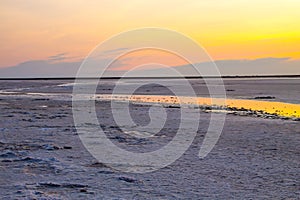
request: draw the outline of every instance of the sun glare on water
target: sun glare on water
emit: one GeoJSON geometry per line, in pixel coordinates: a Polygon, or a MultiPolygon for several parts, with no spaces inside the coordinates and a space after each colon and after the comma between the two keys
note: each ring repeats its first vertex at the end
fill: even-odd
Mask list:
{"type": "Polygon", "coordinates": [[[232,99],[219,99],[215,98],[193,97],[184,97],[170,96],[148,95],[97,95],[97,99],[107,100],[126,101],[144,103],[160,103],[158,104],[189,105],[213,107],[223,108],[219,111],[226,109],[232,109],[250,111],[257,111],[266,114],[276,115],[279,116],[293,118],[300,118],[300,104],[294,104],[279,102],[264,101],[254,100],[232,99]]]}

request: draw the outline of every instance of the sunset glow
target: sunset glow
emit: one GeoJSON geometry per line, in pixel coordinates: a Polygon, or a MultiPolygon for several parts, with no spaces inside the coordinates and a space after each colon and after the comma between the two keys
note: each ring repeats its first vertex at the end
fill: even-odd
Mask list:
{"type": "Polygon", "coordinates": [[[103,100],[127,101],[141,103],[167,104],[172,105],[179,105],[184,106],[184,105],[197,106],[209,106],[213,111],[216,106],[216,112],[221,112],[220,108],[228,110],[234,109],[236,111],[252,111],[261,112],[265,114],[277,115],[279,116],[291,118],[293,117],[300,118],[300,104],[294,104],[279,102],[262,101],[254,100],[232,99],[219,99],[199,97],[168,96],[148,95],[99,95],[96,98],[103,100]]]}
{"type": "Polygon", "coordinates": [[[250,1],[227,1],[223,0],[205,1],[192,0],[184,1],[169,0],[163,1],[142,1],[134,0],[126,2],[120,0],[112,1],[105,0],[101,1],[89,1],[77,0],[55,1],[51,0],[39,1],[27,0],[29,1],[3,0],[0,5],[1,38],[0,43],[0,67],[9,67],[30,60],[43,60],[60,53],[66,53],[65,61],[81,60],[99,43],[120,32],[142,27],[162,27],[178,31],[194,39],[207,50],[214,60],[249,59],[254,59],[268,57],[288,57],[295,60],[300,59],[300,2],[295,0],[263,1],[254,0],[250,1]]]}

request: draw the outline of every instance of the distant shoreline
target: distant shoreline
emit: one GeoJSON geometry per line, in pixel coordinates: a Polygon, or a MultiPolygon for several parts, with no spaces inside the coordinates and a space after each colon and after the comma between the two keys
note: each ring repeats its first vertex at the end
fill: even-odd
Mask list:
{"type": "Polygon", "coordinates": [[[105,80],[105,79],[109,80],[128,79],[184,79],[182,78],[189,79],[197,79],[216,78],[228,79],[249,78],[254,78],[252,79],[259,78],[300,78],[300,75],[244,75],[232,75],[234,76],[228,75],[230,76],[208,76],[204,77],[200,76],[195,76],[175,77],[103,77],[99,78],[95,77],[53,77],[33,78],[0,78],[0,82],[2,80],[66,80],[85,79],[101,79],[105,80]]]}

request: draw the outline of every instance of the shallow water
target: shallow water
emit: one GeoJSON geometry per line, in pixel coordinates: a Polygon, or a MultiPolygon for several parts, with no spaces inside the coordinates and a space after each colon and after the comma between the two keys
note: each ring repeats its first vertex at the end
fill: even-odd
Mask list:
{"type": "Polygon", "coordinates": [[[232,111],[232,109],[242,110],[260,111],[266,114],[272,114],[285,117],[294,118],[300,118],[300,104],[294,104],[279,102],[273,102],[253,100],[229,99],[206,98],[200,97],[175,96],[149,95],[119,95],[116,94],[112,95],[96,95],[95,98],[97,100],[106,100],[123,101],[127,101],[141,103],[163,104],[176,105],[185,106],[183,105],[198,106],[205,106],[211,109],[214,107],[214,112],[224,112],[224,110],[228,110],[232,111]],[[215,108],[219,108],[219,110],[215,108]]]}
{"type": "MultiPolygon", "coordinates": [[[[114,94],[114,100],[129,100],[129,95],[133,95],[130,101],[135,101],[153,103],[171,103],[178,104],[178,102],[185,104],[190,104],[208,106],[224,106],[233,109],[243,109],[255,111],[262,111],[268,114],[273,114],[285,117],[300,118],[300,79],[295,78],[285,79],[270,79],[223,79],[226,94],[222,95],[223,99],[216,98],[210,99],[210,94],[204,80],[189,80],[189,84],[193,87],[195,94],[183,89],[177,89],[185,87],[186,82],[182,80],[121,80],[101,80],[97,88],[97,99],[111,99],[111,97],[102,94],[114,94]],[[172,91],[175,87],[180,93],[175,95],[179,95],[180,101],[174,97],[172,91]],[[114,91],[118,84],[118,92],[122,92],[121,94],[114,91]],[[137,98],[142,98],[142,100],[137,100],[137,98]],[[138,88],[135,90],[132,88],[138,88]]],[[[7,95],[31,96],[34,98],[38,96],[48,96],[49,98],[71,100],[72,98],[72,89],[75,83],[68,81],[59,81],[43,81],[43,84],[35,84],[37,81],[26,81],[26,86],[31,85],[34,87],[15,87],[22,84],[22,81],[10,81],[8,85],[13,85],[5,89],[0,88],[0,94],[7,95]]],[[[80,83],[83,88],[98,83],[94,80],[85,80],[80,83]]],[[[7,86],[7,81],[2,86],[7,86]]]]}
{"type": "MultiPolygon", "coordinates": [[[[291,78],[289,79],[223,79],[224,84],[226,91],[227,98],[232,99],[253,99],[260,96],[271,96],[276,98],[270,99],[267,101],[273,101],[300,104],[300,94],[299,90],[300,86],[300,78],[291,78]]],[[[46,80],[42,81],[26,81],[26,85],[23,81],[0,81],[0,90],[5,91],[15,91],[32,92],[49,93],[47,92],[56,93],[71,93],[74,84],[73,81],[67,80],[46,80]]],[[[146,80],[141,81],[135,80],[117,80],[122,87],[123,94],[126,94],[132,88],[142,83],[146,85],[138,89],[135,94],[171,95],[169,90],[167,90],[163,87],[156,85],[153,88],[153,83],[158,82],[155,80],[146,80]]],[[[193,87],[197,96],[202,97],[208,97],[209,95],[207,88],[203,80],[194,80],[188,80],[193,87]]],[[[111,94],[116,84],[116,80],[101,80],[97,90],[97,94],[111,94]]],[[[171,89],[174,88],[180,88],[184,82],[180,80],[164,80],[160,81],[166,87],[171,89]]],[[[181,91],[181,96],[192,96],[185,91],[181,91]]],[[[87,84],[96,82],[92,80],[87,82],[87,84]]]]}

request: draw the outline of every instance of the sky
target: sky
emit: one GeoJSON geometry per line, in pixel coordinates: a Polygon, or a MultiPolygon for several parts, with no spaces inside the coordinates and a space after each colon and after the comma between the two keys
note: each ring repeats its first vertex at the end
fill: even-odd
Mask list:
{"type": "MultiPolygon", "coordinates": [[[[222,73],[229,74],[300,74],[300,1],[296,0],[184,0],[132,0],[128,1],[120,0],[93,0],[89,1],[79,0],[45,0],[41,1],[31,0],[2,0],[0,4],[0,76],[46,76],[73,75],[84,58],[100,43],[121,32],[144,27],[157,27],[171,29],[190,37],[205,49],[212,59],[218,63],[222,73]],[[61,73],[57,74],[56,69],[60,69],[61,73]]],[[[146,51],[131,55],[131,59],[127,59],[127,67],[122,65],[121,70],[127,69],[135,64],[133,57],[137,58],[153,56],[152,52],[146,51]]],[[[170,66],[184,66],[184,63],[177,59],[170,59],[169,55],[160,55],[158,61],[163,60],[170,66]]]]}

